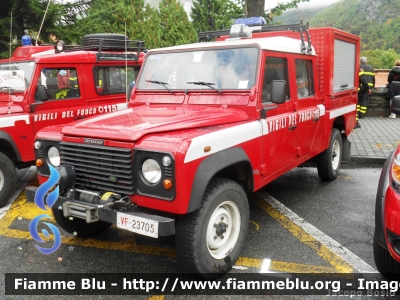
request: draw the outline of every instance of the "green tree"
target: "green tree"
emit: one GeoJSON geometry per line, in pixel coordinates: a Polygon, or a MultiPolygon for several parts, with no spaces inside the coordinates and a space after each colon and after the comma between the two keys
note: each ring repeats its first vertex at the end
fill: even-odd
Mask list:
{"type": "Polygon", "coordinates": [[[367,57],[369,63],[376,69],[390,69],[394,67],[394,61],[400,58],[400,55],[395,51],[392,49],[385,50],[381,49],[375,49],[373,50],[365,50],[361,52],[361,56],[363,56],[367,57]]]}
{"type": "Polygon", "coordinates": [[[163,47],[182,44],[189,43],[197,41],[197,34],[192,24],[189,20],[187,15],[181,3],[177,0],[162,0],[159,5],[159,9],[161,22],[161,46],[163,47]]]}
{"type": "Polygon", "coordinates": [[[20,44],[20,39],[24,34],[24,29],[29,29],[29,31],[34,43],[43,20],[43,23],[42,30],[39,37],[39,41],[45,42],[49,42],[49,38],[48,36],[55,24],[59,19],[59,13],[61,5],[56,3],[50,2],[50,4],[45,18],[43,19],[47,6],[49,2],[46,0],[2,0],[0,12],[0,57],[9,57],[10,37],[11,37],[13,49],[20,44]],[[12,21],[11,18],[11,12],[12,14],[12,21]]]}
{"type": "Polygon", "coordinates": [[[293,0],[287,3],[278,3],[276,7],[272,8],[269,12],[265,13],[265,0],[245,0],[245,17],[264,16],[268,24],[272,24],[275,16],[279,16],[288,9],[293,8],[297,8],[299,3],[304,2],[309,2],[309,0],[293,0]]]}
{"type": "Polygon", "coordinates": [[[143,40],[148,48],[159,47],[161,38],[161,30],[159,26],[160,21],[159,16],[156,10],[145,4],[145,0],[120,0],[113,5],[107,0],[94,0],[86,12],[86,17],[77,22],[78,28],[86,34],[93,33],[101,33],[105,32],[125,34],[131,39],[139,40],[143,40]]]}
{"type": "Polygon", "coordinates": [[[235,19],[240,18],[243,14],[243,6],[240,5],[240,3],[235,3],[229,0],[195,0],[192,4],[192,9],[190,14],[194,28],[198,31],[207,31],[220,30],[228,28],[232,25],[235,19]]]}

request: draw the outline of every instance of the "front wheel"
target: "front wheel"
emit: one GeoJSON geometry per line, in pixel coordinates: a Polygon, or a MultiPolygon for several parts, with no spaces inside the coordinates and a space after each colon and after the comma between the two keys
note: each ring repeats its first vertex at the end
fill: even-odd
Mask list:
{"type": "Polygon", "coordinates": [[[6,205],[11,195],[15,189],[17,182],[17,173],[14,165],[10,159],[7,156],[0,152],[0,208],[6,205]]]}
{"type": "Polygon", "coordinates": [[[231,180],[225,179],[216,179],[210,183],[204,195],[201,207],[197,210],[179,219],[178,218],[176,233],[176,245],[179,260],[183,267],[186,271],[207,279],[213,279],[218,277],[230,270],[238,258],[243,244],[247,234],[249,219],[249,210],[247,197],[242,187],[237,183],[231,180]]]}
{"type": "Polygon", "coordinates": [[[375,235],[373,241],[373,246],[374,260],[377,268],[380,273],[386,277],[390,279],[393,278],[393,279],[400,274],[400,263],[394,260],[392,256],[390,255],[389,251],[382,247],[375,238],[375,235]]]}
{"type": "Polygon", "coordinates": [[[340,133],[338,129],[334,128],[333,127],[329,147],[325,151],[318,155],[317,160],[317,168],[319,177],[324,181],[332,181],[337,178],[340,169],[342,157],[342,138],[340,133]]]}

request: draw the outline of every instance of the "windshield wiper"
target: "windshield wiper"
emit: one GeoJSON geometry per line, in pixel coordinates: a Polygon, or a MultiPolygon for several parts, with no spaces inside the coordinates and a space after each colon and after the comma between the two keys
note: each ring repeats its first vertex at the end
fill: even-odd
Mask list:
{"type": "Polygon", "coordinates": [[[220,93],[221,95],[222,93],[222,91],[212,86],[216,84],[214,83],[212,83],[200,81],[196,81],[194,82],[187,82],[187,84],[191,84],[200,85],[207,86],[216,91],[220,93]]]}
{"type": "Polygon", "coordinates": [[[154,80],[146,80],[144,81],[156,84],[163,85],[165,89],[167,89],[170,93],[174,94],[172,93],[174,92],[165,85],[168,85],[168,83],[154,80]]]}

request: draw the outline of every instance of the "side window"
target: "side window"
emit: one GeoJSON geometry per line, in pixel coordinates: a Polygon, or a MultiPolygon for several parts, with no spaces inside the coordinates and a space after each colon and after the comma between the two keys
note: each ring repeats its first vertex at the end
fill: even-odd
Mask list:
{"type": "Polygon", "coordinates": [[[50,99],[56,99],[75,98],[80,96],[78,81],[78,76],[76,68],[45,68],[41,70],[41,75],[39,79],[38,84],[44,85],[46,88],[50,99]]]}
{"type": "Polygon", "coordinates": [[[266,59],[264,74],[264,77],[262,93],[262,103],[266,103],[271,102],[272,80],[284,80],[287,82],[287,86],[286,99],[290,99],[290,94],[288,76],[288,64],[286,58],[268,57],[266,59]]]}
{"type": "Polygon", "coordinates": [[[315,95],[314,94],[313,78],[312,67],[312,62],[309,60],[300,59],[296,59],[295,61],[296,69],[296,74],[297,94],[298,98],[303,98],[307,97],[315,95]]]}
{"type": "Polygon", "coordinates": [[[115,94],[126,93],[127,88],[126,87],[127,84],[133,87],[135,83],[137,76],[140,70],[140,66],[134,67],[116,66],[110,66],[108,67],[95,67],[94,70],[95,86],[97,93],[101,95],[110,94],[115,94]]]}

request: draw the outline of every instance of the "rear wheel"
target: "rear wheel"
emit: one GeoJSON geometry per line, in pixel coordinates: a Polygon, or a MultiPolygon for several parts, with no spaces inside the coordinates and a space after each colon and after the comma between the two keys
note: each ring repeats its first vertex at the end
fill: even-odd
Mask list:
{"type": "Polygon", "coordinates": [[[179,260],[185,270],[204,278],[211,279],[219,277],[228,271],[235,263],[239,256],[242,246],[247,234],[249,219],[249,209],[246,195],[242,187],[236,182],[226,179],[218,179],[212,181],[209,185],[204,195],[201,207],[197,210],[179,219],[177,224],[176,237],[176,243],[179,260]]]}
{"type": "Polygon", "coordinates": [[[93,235],[101,233],[106,231],[112,224],[104,221],[99,221],[91,223],[87,223],[85,220],[73,217],[69,218],[64,217],[62,210],[56,207],[52,207],[52,212],[55,219],[58,225],[63,229],[69,233],[73,235],[79,237],[89,237],[93,235]]]}
{"type": "Polygon", "coordinates": [[[0,152],[0,208],[6,205],[11,195],[15,189],[17,182],[17,174],[16,169],[12,161],[4,154],[0,152]]]}
{"type": "Polygon", "coordinates": [[[374,236],[373,243],[374,261],[379,272],[383,275],[388,278],[393,278],[399,275],[400,273],[400,263],[393,259],[388,250],[382,247],[377,241],[374,236]]]}
{"type": "Polygon", "coordinates": [[[342,138],[340,133],[338,129],[334,128],[333,127],[332,131],[329,147],[317,157],[317,164],[318,174],[322,181],[332,181],[337,178],[340,169],[342,157],[342,138]]]}

